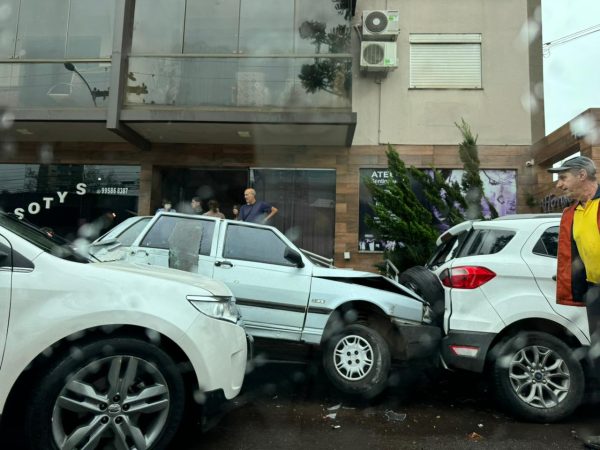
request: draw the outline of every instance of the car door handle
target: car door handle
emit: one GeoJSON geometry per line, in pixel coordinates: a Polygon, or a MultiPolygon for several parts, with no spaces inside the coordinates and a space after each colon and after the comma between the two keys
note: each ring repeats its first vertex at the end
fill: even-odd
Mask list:
{"type": "Polygon", "coordinates": [[[233,267],[233,265],[231,262],[227,261],[217,261],[213,264],[218,267],[225,267],[225,266],[229,267],[233,267]]]}
{"type": "Polygon", "coordinates": [[[552,276],[552,279],[555,281],[557,281],[557,275],[556,274],[552,276]]]}

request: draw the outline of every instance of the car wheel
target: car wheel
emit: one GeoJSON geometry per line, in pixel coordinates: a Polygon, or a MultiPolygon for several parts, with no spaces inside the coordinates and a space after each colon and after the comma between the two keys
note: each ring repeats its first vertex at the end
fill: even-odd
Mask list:
{"type": "Polygon", "coordinates": [[[323,357],[323,364],[330,381],[340,390],[345,393],[360,395],[371,398],[376,396],[383,391],[387,384],[390,367],[390,352],[387,343],[378,331],[362,324],[353,324],[347,326],[340,332],[326,342],[323,357]]]}
{"type": "Polygon", "coordinates": [[[536,422],[552,422],[560,420],[571,414],[582,401],[585,385],[583,369],[579,361],[574,358],[572,349],[560,340],[548,334],[540,332],[521,333],[499,345],[494,363],[493,372],[494,383],[497,399],[506,410],[523,419],[536,422]]]}
{"type": "Polygon", "coordinates": [[[443,321],[445,305],[445,299],[444,290],[438,277],[428,269],[422,266],[414,266],[401,273],[398,278],[399,282],[412,290],[420,296],[430,304],[434,314],[433,323],[437,325],[442,325],[443,321]]]}
{"type": "Polygon", "coordinates": [[[178,369],[172,359],[158,347],[137,339],[115,338],[95,342],[79,348],[73,348],[69,355],[63,357],[43,376],[33,392],[25,424],[29,432],[31,449],[128,449],[132,448],[153,450],[166,449],[181,421],[185,402],[184,385],[178,369]]]}

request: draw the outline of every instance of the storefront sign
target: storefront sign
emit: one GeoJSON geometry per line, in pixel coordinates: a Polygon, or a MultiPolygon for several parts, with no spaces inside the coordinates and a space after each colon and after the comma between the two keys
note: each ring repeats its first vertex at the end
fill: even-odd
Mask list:
{"type": "MultiPolygon", "coordinates": [[[[48,197],[42,197],[41,202],[30,202],[26,208],[19,207],[14,209],[14,213],[19,219],[23,219],[25,211],[32,215],[38,215],[44,206],[44,209],[50,209],[54,201],[57,200],[59,204],[63,204],[69,192],[67,191],[56,191],[56,199],[54,196],[48,197]]],[[[76,189],[75,194],[81,196],[86,194],[87,190],[87,185],[84,183],[78,183],[75,188],[76,189]]]]}
{"type": "MultiPolygon", "coordinates": [[[[385,241],[377,239],[374,231],[366,223],[366,216],[373,216],[373,211],[371,207],[373,200],[364,180],[368,178],[378,185],[384,185],[392,175],[387,169],[373,168],[371,169],[360,169],[359,200],[359,251],[368,252],[376,252],[394,248],[396,243],[392,241],[385,241]]],[[[491,170],[487,169],[479,171],[484,187],[484,195],[495,208],[500,216],[517,213],[517,199],[516,170],[491,170]]],[[[447,182],[456,182],[460,184],[464,170],[460,169],[442,169],[441,172],[447,182]]],[[[436,212],[431,212],[439,223],[440,229],[445,228],[443,220],[436,212]]],[[[482,202],[484,216],[489,217],[490,213],[485,202],[482,202]]]]}

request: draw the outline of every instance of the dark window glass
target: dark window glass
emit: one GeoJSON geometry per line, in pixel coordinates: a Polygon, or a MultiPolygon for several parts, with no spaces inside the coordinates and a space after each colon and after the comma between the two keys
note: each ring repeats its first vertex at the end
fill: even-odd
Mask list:
{"type": "Polygon", "coordinates": [[[428,267],[433,270],[445,263],[455,258],[463,243],[466,239],[469,233],[465,232],[453,237],[451,239],[443,243],[437,248],[435,253],[427,264],[428,267]]]}
{"type": "Polygon", "coordinates": [[[257,55],[264,54],[288,54],[293,52],[293,44],[295,31],[294,26],[294,2],[277,0],[258,0],[250,1],[246,0],[242,2],[240,13],[240,42],[239,49],[240,53],[257,55]]]}
{"type": "Polygon", "coordinates": [[[240,0],[199,0],[189,1],[187,3],[185,22],[184,53],[237,53],[240,0]]]}
{"type": "Polygon", "coordinates": [[[547,256],[557,258],[559,226],[549,228],[545,231],[535,245],[533,249],[533,253],[543,256],[547,256]]]}
{"type": "MultiPolygon", "coordinates": [[[[20,0],[4,0],[0,5],[0,58],[4,58],[8,59],[14,57],[16,38],[19,7],[20,0]]],[[[2,75],[3,80],[7,78],[2,75]]]]}
{"type": "Polygon", "coordinates": [[[223,257],[278,265],[293,266],[295,265],[284,258],[284,253],[287,246],[275,233],[268,229],[257,228],[237,225],[229,225],[227,232],[224,246],[223,257]]]}
{"type": "Polygon", "coordinates": [[[257,169],[251,169],[251,178],[253,186],[257,192],[257,199],[265,201],[280,210],[269,224],[274,226],[284,233],[298,247],[329,258],[333,257],[335,224],[336,184],[336,170],[316,170],[300,169],[296,170],[276,169],[257,169]]]}
{"type": "Polygon", "coordinates": [[[167,216],[162,216],[151,228],[143,239],[140,245],[142,247],[165,249],[172,249],[176,247],[188,249],[193,248],[197,248],[200,255],[210,255],[214,229],[214,221],[197,219],[167,216]]]}
{"type": "Polygon", "coordinates": [[[515,234],[515,232],[503,230],[486,230],[477,230],[471,233],[459,255],[460,256],[465,256],[482,255],[498,253],[505,247],[515,234]]]}
{"type": "MultiPolygon", "coordinates": [[[[181,0],[137,0],[135,10],[132,43],[132,53],[152,53],[156,54],[165,53],[182,53],[185,1],[181,0]]],[[[175,77],[179,75],[171,71],[164,73],[156,73],[157,77],[175,77]]],[[[175,60],[174,65],[178,64],[175,60]]]]}
{"type": "Polygon", "coordinates": [[[139,235],[146,226],[151,219],[150,217],[141,219],[135,223],[118,236],[117,239],[123,246],[130,246],[139,235]]]}

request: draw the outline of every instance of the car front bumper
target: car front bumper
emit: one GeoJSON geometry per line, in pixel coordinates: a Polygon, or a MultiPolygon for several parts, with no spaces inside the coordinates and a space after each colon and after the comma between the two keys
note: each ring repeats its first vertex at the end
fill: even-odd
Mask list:
{"type": "Polygon", "coordinates": [[[451,331],[442,339],[441,352],[441,356],[444,363],[449,369],[458,369],[476,372],[483,372],[487,355],[491,345],[497,334],[493,333],[465,331],[451,331]]]}

